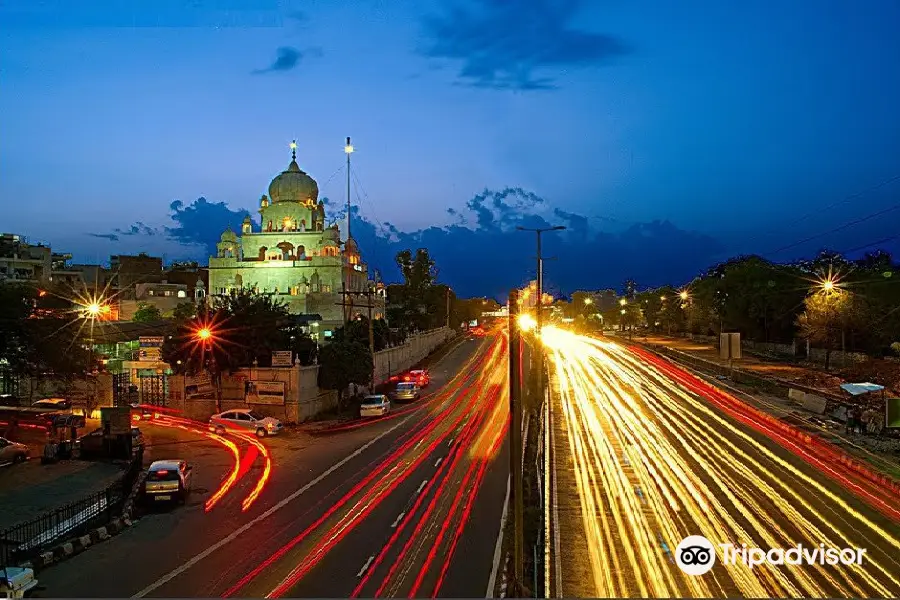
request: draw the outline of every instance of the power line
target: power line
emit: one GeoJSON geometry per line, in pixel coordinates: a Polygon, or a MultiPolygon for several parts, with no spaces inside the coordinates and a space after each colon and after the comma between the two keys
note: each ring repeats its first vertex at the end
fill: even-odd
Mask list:
{"type": "Polygon", "coordinates": [[[803,221],[814,215],[819,214],[823,211],[829,210],[857,198],[890,184],[896,181],[900,180],[900,175],[896,175],[886,180],[855,193],[851,194],[832,203],[803,215],[795,220],[782,225],[793,225],[803,221]]]}
{"type": "Polygon", "coordinates": [[[796,242],[789,244],[768,252],[765,254],[776,254],[803,244],[816,239],[835,233],[883,215],[900,209],[900,202],[887,208],[868,215],[864,217],[850,221],[832,229],[818,234],[813,235],[796,242]]]}

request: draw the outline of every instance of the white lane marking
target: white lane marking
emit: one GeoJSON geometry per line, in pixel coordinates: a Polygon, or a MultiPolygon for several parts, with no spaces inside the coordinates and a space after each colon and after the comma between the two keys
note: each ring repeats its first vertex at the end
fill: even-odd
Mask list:
{"type": "Polygon", "coordinates": [[[452,446],[454,439],[455,438],[450,438],[448,442],[448,446],[452,446]]]}
{"type": "Polygon", "coordinates": [[[368,569],[371,564],[374,560],[376,555],[372,554],[368,559],[361,569],[357,574],[358,578],[362,577],[368,569]]]}
{"type": "Polygon", "coordinates": [[[406,514],[405,512],[401,512],[393,523],[392,522],[391,528],[396,528],[405,515],[406,514]]]}
{"type": "Polygon", "coordinates": [[[511,477],[507,478],[506,494],[500,521],[500,526],[495,546],[492,569],[487,588],[485,598],[494,598],[496,580],[500,567],[502,555],[502,542],[507,520],[511,485],[511,477]]]}
{"type": "Polygon", "coordinates": [[[435,463],[434,466],[437,468],[440,464],[442,461],[443,457],[439,457],[435,463]]]}
{"type": "Polygon", "coordinates": [[[142,598],[173,580],[224,546],[228,544],[315,486],[351,460],[359,456],[371,446],[409,421],[413,417],[410,415],[391,428],[380,434],[328,469],[313,480],[277,503],[266,511],[209,547],[172,571],[160,577],[157,581],[136,593],[130,598],[142,598]]]}
{"type": "Polygon", "coordinates": [[[420,485],[416,492],[416,495],[420,494],[426,485],[428,481],[428,479],[425,479],[420,485]]]}

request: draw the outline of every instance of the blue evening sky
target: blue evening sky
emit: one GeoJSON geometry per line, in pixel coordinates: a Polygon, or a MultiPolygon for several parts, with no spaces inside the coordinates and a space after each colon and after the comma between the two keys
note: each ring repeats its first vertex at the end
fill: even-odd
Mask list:
{"type": "Polygon", "coordinates": [[[91,262],[138,250],[202,259],[222,228],[255,210],[271,179],[289,163],[288,142],[297,138],[299,165],[319,181],[321,193],[336,203],[345,202],[344,137],[354,138],[354,191],[364,252],[387,274],[396,247],[420,245],[431,247],[446,278],[466,292],[494,294],[529,277],[528,243],[510,229],[517,223],[565,222],[573,230],[551,243],[560,290],[618,285],[630,275],[646,285],[683,281],[713,262],[739,252],[759,252],[781,261],[825,247],[846,251],[875,243],[896,248],[900,195],[900,4],[894,0],[807,0],[744,2],[526,0],[445,1],[131,0],[7,0],[0,7],[0,190],[3,230],[20,233],[91,262]],[[507,277],[474,275],[476,266],[507,277]]]}

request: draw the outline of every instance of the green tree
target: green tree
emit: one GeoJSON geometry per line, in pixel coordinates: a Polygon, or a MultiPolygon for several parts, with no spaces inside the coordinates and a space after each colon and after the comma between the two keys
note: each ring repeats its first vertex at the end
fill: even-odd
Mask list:
{"type": "Polygon", "coordinates": [[[842,290],[835,290],[830,292],[822,291],[817,291],[806,297],[804,310],[799,316],[797,322],[802,336],[813,344],[820,344],[824,346],[826,353],[824,366],[827,371],[830,367],[830,359],[832,351],[841,343],[844,333],[848,327],[852,327],[859,319],[859,313],[860,307],[851,294],[842,290]]]}
{"type": "Polygon", "coordinates": [[[184,302],[177,304],[173,311],[173,318],[177,321],[185,321],[194,318],[197,313],[197,307],[195,303],[191,302],[184,302]]]}
{"type": "Polygon", "coordinates": [[[319,388],[337,390],[340,407],[344,405],[345,394],[350,384],[368,385],[373,371],[373,358],[367,346],[355,341],[354,340],[333,341],[320,349],[318,381],[319,388]]]}
{"type": "Polygon", "coordinates": [[[132,322],[144,323],[162,320],[163,316],[159,308],[151,304],[143,302],[139,302],[135,313],[132,318],[132,322]]]}
{"type": "Polygon", "coordinates": [[[272,351],[289,349],[291,344],[290,336],[291,324],[289,314],[285,306],[268,295],[261,295],[243,290],[233,295],[216,299],[211,307],[207,308],[193,319],[180,322],[177,334],[164,343],[162,351],[163,358],[176,372],[192,374],[208,369],[233,372],[240,368],[256,365],[266,367],[271,365],[272,351]],[[198,333],[205,328],[211,332],[211,336],[205,341],[198,338],[198,333]]]}

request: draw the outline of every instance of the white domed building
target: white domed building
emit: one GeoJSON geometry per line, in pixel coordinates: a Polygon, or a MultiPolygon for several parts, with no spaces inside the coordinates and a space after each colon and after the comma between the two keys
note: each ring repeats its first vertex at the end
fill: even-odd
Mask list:
{"type": "Polygon", "coordinates": [[[342,244],[338,225],[325,226],[325,204],[320,200],[317,182],[301,169],[296,161],[296,146],[292,143],[292,159],[287,169],[274,178],[259,202],[260,229],[248,215],[242,223],[240,235],[229,229],[223,232],[217,246],[217,255],[209,259],[209,295],[229,295],[243,288],[262,294],[271,294],[287,305],[291,313],[306,316],[309,322],[318,322],[319,336],[327,339],[333,329],[342,325],[345,319],[359,315],[368,316],[368,301],[373,301],[373,318],[382,318],[384,313],[384,296],[347,296],[347,304],[352,303],[352,308],[342,306],[342,291],[362,292],[375,288],[375,283],[370,280],[366,264],[362,262],[357,244],[352,237],[342,244]]]}

